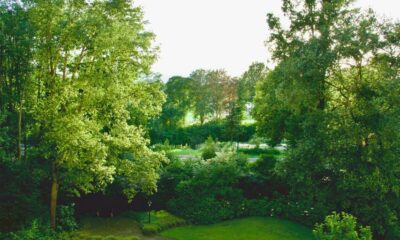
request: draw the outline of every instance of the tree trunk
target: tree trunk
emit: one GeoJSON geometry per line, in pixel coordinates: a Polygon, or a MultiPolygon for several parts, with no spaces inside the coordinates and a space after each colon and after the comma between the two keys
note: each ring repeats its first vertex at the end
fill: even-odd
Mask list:
{"type": "Polygon", "coordinates": [[[20,102],[20,105],[18,113],[18,128],[17,145],[17,151],[18,161],[21,161],[21,152],[22,134],[21,135],[22,127],[22,105],[20,102]]]}
{"type": "Polygon", "coordinates": [[[56,214],[57,206],[58,188],[58,183],[56,169],[55,165],[54,163],[52,170],[52,183],[51,188],[50,211],[50,215],[51,225],[52,229],[55,229],[56,225],[56,214]]]}

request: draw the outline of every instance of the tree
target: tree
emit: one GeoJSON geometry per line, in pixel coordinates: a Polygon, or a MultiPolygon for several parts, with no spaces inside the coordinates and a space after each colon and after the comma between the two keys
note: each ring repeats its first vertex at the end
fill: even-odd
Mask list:
{"type": "Polygon", "coordinates": [[[179,127],[183,125],[187,113],[191,107],[193,103],[192,94],[193,88],[194,90],[193,80],[189,78],[185,78],[178,76],[174,76],[168,80],[165,86],[165,92],[167,99],[163,106],[163,110],[160,117],[163,125],[169,128],[174,128],[179,127]]]}
{"type": "Polygon", "coordinates": [[[147,73],[151,64],[155,58],[155,50],[152,45],[153,34],[144,30],[141,10],[132,6],[131,1],[53,1],[35,0],[33,5],[28,5],[32,22],[37,30],[35,55],[34,76],[38,84],[38,96],[36,105],[32,112],[37,125],[36,132],[42,139],[38,146],[49,164],[51,171],[51,224],[54,229],[58,191],[62,190],[76,194],[96,191],[105,187],[118,174],[123,181],[123,192],[131,200],[137,191],[151,192],[156,189],[157,171],[163,157],[147,148],[148,141],[144,136],[143,125],[128,125],[130,117],[128,106],[137,106],[138,114],[150,117],[156,115],[161,108],[164,97],[160,94],[148,94],[148,90],[151,85],[136,80],[142,75],[147,73]]]}
{"type": "Polygon", "coordinates": [[[389,51],[398,48],[398,29],[398,24],[380,23],[372,12],[362,13],[350,7],[351,1],[296,1],[284,0],[282,9],[292,24],[286,29],[282,27],[278,18],[272,15],[268,15],[268,23],[272,32],[269,41],[273,49],[273,58],[277,63],[275,69],[268,74],[267,78],[257,85],[254,115],[258,122],[258,131],[271,139],[272,144],[279,143],[284,137],[289,143],[288,157],[277,166],[291,187],[291,197],[298,200],[311,207],[323,203],[324,207],[314,214],[321,217],[334,209],[349,212],[372,227],[375,233],[387,237],[398,236],[398,223],[399,209],[393,205],[397,200],[399,183],[395,179],[400,170],[394,156],[398,155],[399,133],[392,130],[400,128],[398,122],[400,114],[395,106],[397,101],[393,94],[399,91],[396,59],[398,59],[398,51],[389,51]]]}
{"type": "Polygon", "coordinates": [[[212,110],[212,114],[214,115],[214,119],[218,120],[222,119],[224,113],[227,107],[227,104],[235,98],[236,90],[236,79],[232,79],[224,70],[214,70],[209,72],[208,72],[206,80],[206,86],[210,94],[210,99],[209,99],[212,110]]]}
{"type": "Polygon", "coordinates": [[[233,102],[229,104],[228,115],[225,120],[225,132],[228,137],[231,141],[238,141],[238,138],[241,133],[241,127],[240,129],[241,122],[243,118],[243,107],[241,106],[236,102],[233,102]]]}
{"type": "Polygon", "coordinates": [[[194,83],[193,86],[192,93],[194,100],[194,115],[199,118],[201,124],[203,124],[205,121],[208,115],[212,113],[212,108],[210,100],[211,96],[211,92],[209,91],[210,89],[206,86],[208,72],[203,69],[199,69],[194,71],[190,74],[190,78],[193,79],[194,83]]]}
{"type": "MultiPolygon", "coordinates": [[[[0,60],[0,111],[5,119],[1,127],[7,129],[7,134],[15,140],[11,140],[6,144],[7,150],[13,158],[20,160],[22,156],[23,134],[26,134],[26,123],[28,118],[25,111],[30,103],[26,100],[29,99],[29,90],[32,85],[32,80],[30,76],[32,68],[31,67],[33,42],[33,30],[29,20],[27,11],[17,3],[11,1],[0,3],[0,55],[2,56],[0,60]]],[[[25,147],[26,145],[26,137],[24,143],[25,147]]],[[[26,148],[24,149],[26,157],[26,148]]]]}
{"type": "Polygon", "coordinates": [[[247,102],[252,103],[255,96],[256,83],[264,79],[265,79],[267,73],[267,69],[265,65],[263,63],[255,62],[250,65],[248,69],[242,76],[240,82],[242,90],[240,94],[241,94],[244,101],[247,102]]]}
{"type": "Polygon", "coordinates": [[[192,96],[193,94],[194,110],[195,116],[199,118],[202,125],[207,117],[213,118],[215,120],[221,120],[227,112],[229,103],[233,101],[237,98],[237,89],[238,79],[230,77],[225,70],[195,70],[190,76],[193,81],[192,96]]]}

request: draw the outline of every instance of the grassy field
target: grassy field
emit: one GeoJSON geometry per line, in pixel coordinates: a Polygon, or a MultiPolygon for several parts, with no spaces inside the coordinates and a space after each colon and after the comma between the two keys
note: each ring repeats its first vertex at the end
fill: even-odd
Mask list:
{"type": "Polygon", "coordinates": [[[255,217],[253,218],[248,218],[223,222],[212,225],[179,227],[168,230],[162,233],[161,235],[168,238],[176,240],[312,240],[313,238],[311,230],[301,225],[288,221],[272,218],[259,218],[255,217]]]}
{"type": "Polygon", "coordinates": [[[182,148],[183,149],[178,148],[171,151],[173,154],[179,158],[192,158],[190,157],[197,158],[201,158],[201,151],[198,149],[182,148]]]}

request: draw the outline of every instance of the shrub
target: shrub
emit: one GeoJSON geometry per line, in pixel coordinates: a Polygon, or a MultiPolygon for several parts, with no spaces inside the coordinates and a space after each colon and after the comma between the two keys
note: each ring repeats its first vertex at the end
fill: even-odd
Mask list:
{"type": "Polygon", "coordinates": [[[78,227],[75,217],[75,210],[73,205],[70,206],[62,205],[58,207],[57,224],[57,229],[60,231],[72,231],[77,229],[78,227]]]}
{"type": "MultiPolygon", "coordinates": [[[[45,173],[35,165],[38,162],[33,160],[34,164],[21,164],[23,162],[7,161],[0,156],[0,231],[5,232],[18,231],[22,226],[31,224],[33,219],[41,217],[42,213],[46,211],[45,206],[41,203],[40,194],[40,189],[39,185],[45,173]]],[[[0,142],[0,153],[2,146],[0,142]]]]}
{"type": "Polygon", "coordinates": [[[271,206],[270,202],[266,199],[245,199],[242,205],[242,215],[243,217],[248,216],[269,216],[271,212],[271,206]]]}
{"type": "Polygon", "coordinates": [[[159,228],[156,224],[146,223],[142,225],[142,231],[144,235],[153,235],[158,233],[160,229],[159,228]]]}
{"type": "Polygon", "coordinates": [[[44,224],[40,221],[36,219],[32,221],[32,222],[29,226],[18,231],[10,234],[10,239],[13,240],[49,240],[56,239],[56,235],[47,224],[44,224]]]}
{"type": "Polygon", "coordinates": [[[197,167],[193,169],[193,176],[179,182],[175,189],[176,195],[168,203],[167,207],[173,212],[194,223],[202,224],[215,222],[236,217],[240,215],[238,211],[244,198],[241,189],[236,187],[240,177],[246,174],[248,170],[247,164],[247,160],[233,153],[220,153],[218,156],[206,162],[202,161],[197,167]]]}
{"type": "Polygon", "coordinates": [[[206,141],[202,150],[202,158],[206,160],[209,159],[214,158],[216,155],[216,145],[214,141],[211,136],[209,136],[206,141]]]}
{"type": "Polygon", "coordinates": [[[336,239],[345,240],[372,240],[372,235],[371,231],[369,227],[357,226],[356,218],[349,214],[345,213],[338,214],[334,211],[332,214],[326,217],[324,223],[316,225],[313,231],[314,235],[317,240],[332,240],[336,239]]]}
{"type": "Polygon", "coordinates": [[[278,150],[273,148],[266,149],[255,148],[251,149],[239,149],[238,151],[242,153],[254,155],[261,155],[276,156],[281,154],[282,153],[278,150]]]}
{"type": "MultiPolygon", "coordinates": [[[[193,148],[202,143],[210,136],[214,139],[218,139],[220,141],[231,141],[230,137],[225,134],[224,128],[224,124],[221,122],[214,121],[212,122],[208,122],[202,125],[193,125],[188,127],[180,128],[173,128],[169,129],[163,128],[154,128],[150,129],[150,136],[152,144],[163,143],[167,139],[174,145],[189,145],[193,148]]],[[[241,125],[239,133],[242,133],[238,137],[241,142],[247,142],[254,135],[255,131],[255,125],[241,125]]]]}
{"type": "Polygon", "coordinates": [[[149,224],[148,219],[148,213],[143,212],[136,215],[138,216],[136,217],[140,224],[144,235],[151,235],[156,234],[164,230],[174,227],[180,226],[186,224],[186,221],[183,219],[173,215],[163,210],[159,210],[161,211],[155,211],[151,212],[151,221],[149,224]]]}

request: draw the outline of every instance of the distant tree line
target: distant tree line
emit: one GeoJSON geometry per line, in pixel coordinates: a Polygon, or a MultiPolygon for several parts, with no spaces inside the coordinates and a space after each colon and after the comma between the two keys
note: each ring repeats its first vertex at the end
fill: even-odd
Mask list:
{"type": "MultiPolygon", "coordinates": [[[[163,88],[167,98],[162,109],[161,115],[150,122],[151,135],[154,142],[158,142],[168,139],[176,142],[177,140],[170,139],[176,130],[185,128],[185,121],[189,112],[193,113],[195,125],[200,125],[196,127],[190,129],[202,128],[199,126],[212,126],[211,122],[217,123],[216,126],[224,125],[224,131],[219,131],[221,134],[217,136],[209,131],[214,138],[223,139],[229,141],[233,141],[249,139],[249,137],[243,138],[243,128],[241,125],[247,106],[252,104],[255,94],[255,87],[257,82],[265,78],[267,73],[267,67],[262,63],[253,63],[245,73],[240,77],[231,77],[223,70],[209,70],[199,69],[194,71],[187,77],[175,76],[171,78],[165,83],[163,88]]],[[[194,144],[193,140],[187,141],[182,139],[180,142],[194,144]]],[[[204,141],[207,137],[199,137],[204,141]]],[[[175,135],[179,135],[177,131],[175,135]]]]}

